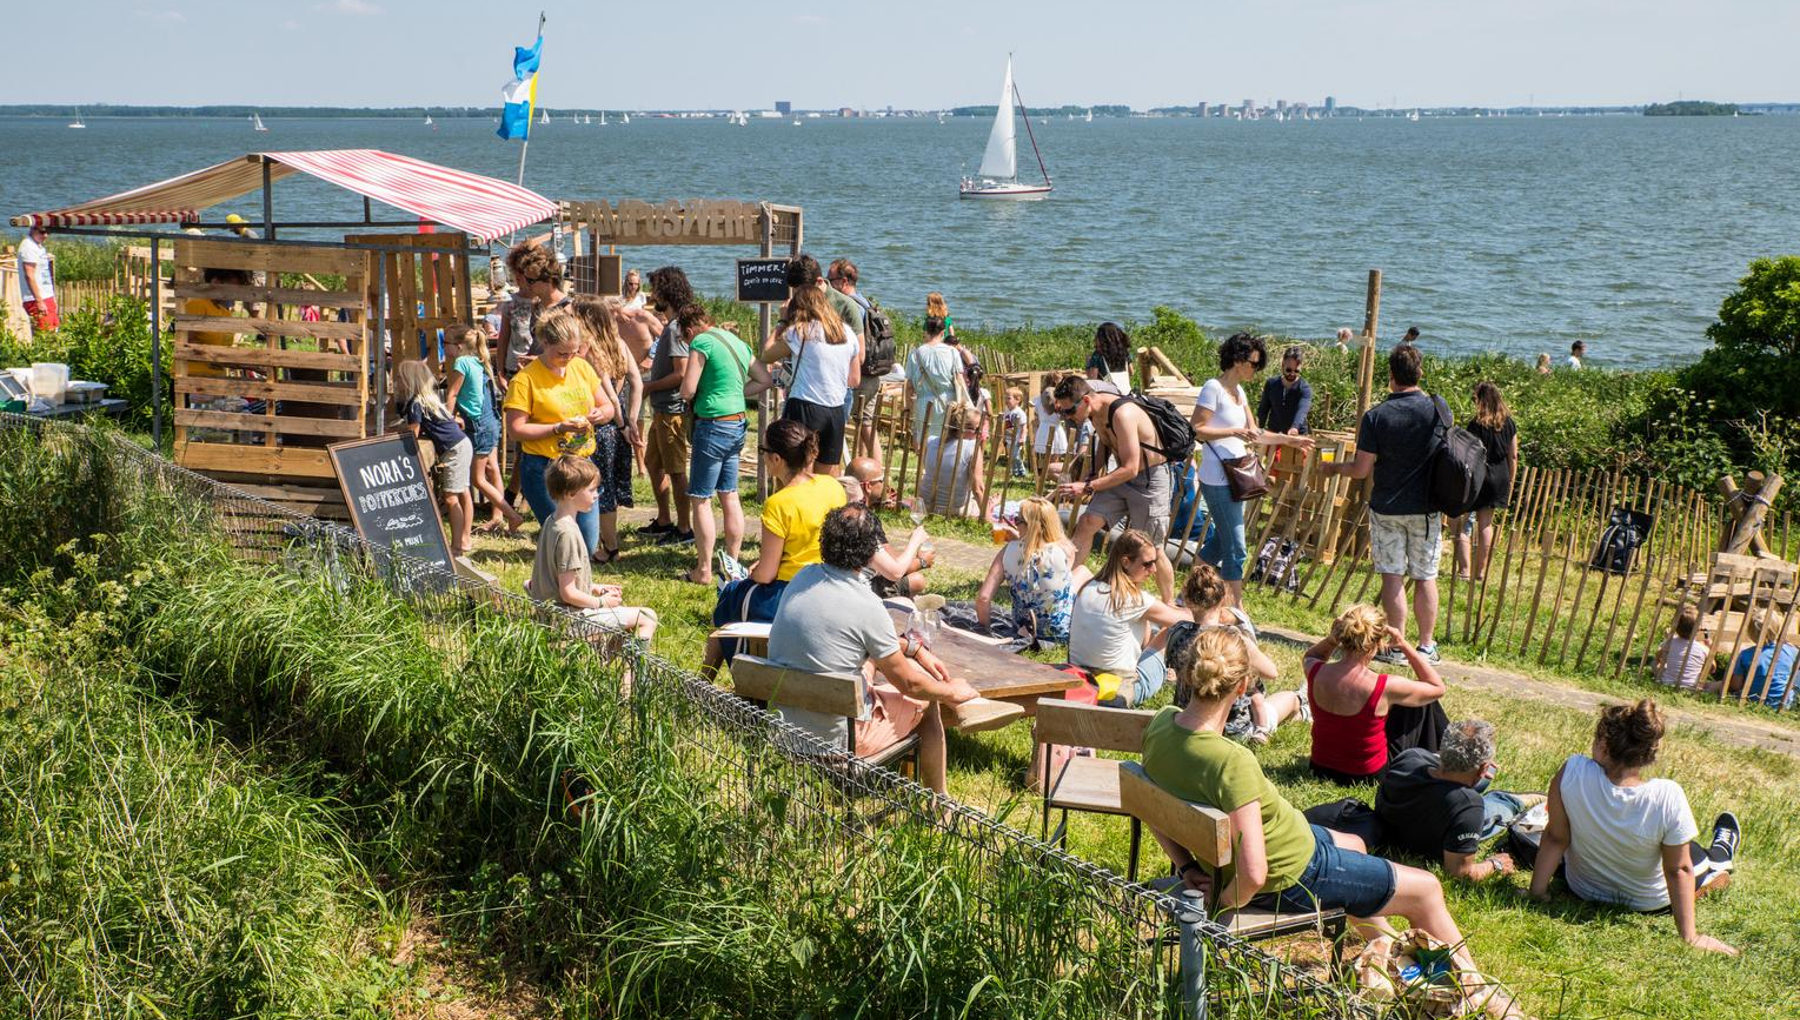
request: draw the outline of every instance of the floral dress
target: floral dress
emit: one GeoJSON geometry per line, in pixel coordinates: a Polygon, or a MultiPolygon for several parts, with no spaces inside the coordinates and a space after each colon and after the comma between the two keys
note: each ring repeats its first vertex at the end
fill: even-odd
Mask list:
{"type": "Polygon", "coordinates": [[[1012,598],[1012,616],[1016,626],[1023,627],[1035,617],[1038,640],[1060,643],[1068,641],[1073,594],[1072,575],[1066,551],[1059,545],[1042,546],[1029,564],[1023,561],[1022,543],[1015,539],[1002,550],[1002,565],[1008,581],[1012,598]]]}

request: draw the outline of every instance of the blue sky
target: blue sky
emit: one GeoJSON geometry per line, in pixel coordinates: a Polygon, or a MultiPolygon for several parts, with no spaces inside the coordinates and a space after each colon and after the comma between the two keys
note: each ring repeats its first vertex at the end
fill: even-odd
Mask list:
{"type": "MultiPolygon", "coordinates": [[[[804,108],[899,106],[925,108],[992,102],[1005,52],[1015,51],[1020,90],[1031,105],[1125,103],[1136,107],[1277,98],[1374,106],[1561,104],[1626,104],[1671,99],[1800,100],[1791,42],[1800,36],[1800,3],[1784,0],[1505,0],[1501,4],[1454,0],[1243,0],[1122,0],[1112,3],[1019,0],[1001,5],[919,0],[815,6],[693,0],[637,5],[549,0],[541,102],[551,107],[754,108],[785,98],[804,108]]],[[[539,4],[476,0],[8,0],[5,22],[12,40],[77,40],[38,46],[34,72],[11,46],[0,103],[246,103],[262,105],[494,105],[510,70],[510,46],[531,41],[539,4]]]]}

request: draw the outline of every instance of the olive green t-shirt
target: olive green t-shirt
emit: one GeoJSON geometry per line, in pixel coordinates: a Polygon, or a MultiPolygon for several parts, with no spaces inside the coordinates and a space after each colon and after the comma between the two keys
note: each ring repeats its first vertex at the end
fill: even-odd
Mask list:
{"type": "Polygon", "coordinates": [[[531,598],[540,602],[561,603],[560,574],[567,572],[577,572],[579,586],[584,592],[591,586],[591,568],[588,552],[579,524],[573,516],[565,516],[559,513],[542,527],[527,590],[531,598]]]}
{"type": "MultiPolygon", "coordinates": [[[[1171,705],[1160,711],[1146,727],[1143,740],[1142,765],[1148,777],[1161,788],[1183,799],[1230,812],[1254,800],[1259,802],[1269,874],[1262,892],[1280,892],[1300,880],[1315,850],[1315,836],[1302,813],[1281,796],[1262,771],[1254,755],[1247,748],[1219,733],[1189,731],[1176,723],[1177,709],[1171,705]]],[[[1234,869],[1226,868],[1222,880],[1230,883],[1234,869]]]]}
{"type": "Polygon", "coordinates": [[[754,356],[745,342],[729,331],[718,327],[713,327],[695,337],[690,344],[690,350],[705,355],[705,361],[692,404],[693,414],[699,418],[718,418],[743,413],[746,409],[744,390],[748,380],[748,367],[754,356]]]}

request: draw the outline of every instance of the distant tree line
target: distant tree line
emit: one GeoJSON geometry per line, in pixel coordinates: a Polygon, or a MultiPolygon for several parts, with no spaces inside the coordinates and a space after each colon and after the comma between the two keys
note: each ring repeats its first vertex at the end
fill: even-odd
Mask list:
{"type": "MultiPolygon", "coordinates": [[[[1096,116],[1113,116],[1130,117],[1133,110],[1127,105],[1120,104],[1098,105],[1090,107],[1071,104],[1053,108],[1026,107],[1027,115],[1042,118],[1071,115],[1081,115],[1091,109],[1096,116]]],[[[956,107],[949,111],[953,116],[988,117],[994,116],[998,109],[997,105],[990,104],[983,106],[968,106],[956,107]]]]}
{"type": "Polygon", "coordinates": [[[1678,102],[1647,105],[1643,110],[1644,116],[1725,116],[1736,115],[1739,111],[1738,104],[1703,101],[1678,101],[1678,102]]]}

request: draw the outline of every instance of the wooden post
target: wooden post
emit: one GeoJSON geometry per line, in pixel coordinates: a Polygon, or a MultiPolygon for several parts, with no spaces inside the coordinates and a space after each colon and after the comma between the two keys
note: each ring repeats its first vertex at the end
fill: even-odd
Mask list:
{"type": "MultiPolygon", "coordinates": [[[[756,407],[756,444],[758,451],[756,459],[756,492],[759,501],[766,501],[769,495],[769,480],[760,447],[766,428],[771,405],[771,391],[766,391],[758,396],[756,407]]],[[[766,258],[772,256],[773,244],[774,214],[768,203],[763,203],[760,208],[759,223],[759,256],[766,258]]],[[[767,341],[771,325],[771,306],[765,302],[758,305],[758,352],[767,341]]],[[[680,498],[681,494],[674,493],[675,498],[680,498]]]]}
{"type": "Polygon", "coordinates": [[[1718,486],[1727,501],[1727,525],[1720,551],[1731,554],[1748,554],[1773,557],[1761,533],[1765,517],[1783,485],[1783,476],[1777,475],[1764,477],[1760,472],[1751,472],[1746,479],[1747,485],[1741,492],[1733,479],[1727,476],[1720,479],[1718,486]]]}
{"type": "Polygon", "coordinates": [[[1380,269],[1371,269],[1368,274],[1361,356],[1359,362],[1357,422],[1372,404],[1375,372],[1375,346],[1378,328],[1382,273],[1380,269]]]}

